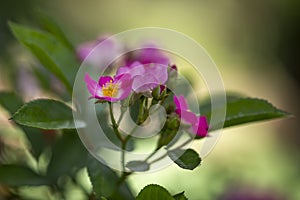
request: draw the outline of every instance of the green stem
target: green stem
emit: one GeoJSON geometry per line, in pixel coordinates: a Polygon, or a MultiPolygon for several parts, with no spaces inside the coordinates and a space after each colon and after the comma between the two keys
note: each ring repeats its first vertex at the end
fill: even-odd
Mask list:
{"type": "Polygon", "coordinates": [[[124,142],[122,142],[122,151],[121,155],[122,171],[123,171],[119,181],[118,184],[119,185],[121,185],[132,172],[126,172],[125,169],[126,171],[125,166],[125,151],[127,143],[131,137],[131,135],[127,135],[124,140],[124,142]]]}
{"type": "Polygon", "coordinates": [[[113,113],[113,109],[112,104],[111,102],[107,102],[109,103],[109,108],[111,120],[114,132],[115,132],[119,140],[120,140],[123,144],[124,140],[120,133],[118,129],[118,125],[115,120],[113,113]]]}
{"type": "Polygon", "coordinates": [[[117,124],[121,124],[120,123],[122,120],[125,112],[122,111],[122,109],[121,109],[121,113],[119,118],[117,122],[117,124]]]}
{"type": "Polygon", "coordinates": [[[138,124],[138,125],[134,127],[130,134],[126,136],[124,140],[122,140],[122,148],[121,159],[122,167],[123,171],[118,184],[120,185],[121,184],[126,180],[129,175],[133,173],[134,172],[126,172],[125,169],[125,151],[127,143],[131,137],[131,134],[135,131],[139,124],[141,124],[144,120],[144,105],[146,98],[142,98],[140,103],[139,110],[138,118],[136,123],[138,124]]]}
{"type": "Polygon", "coordinates": [[[131,136],[129,135],[127,135],[122,143],[122,151],[121,156],[122,170],[124,174],[125,171],[125,155],[126,147],[127,143],[131,136]]]}
{"type": "Polygon", "coordinates": [[[141,100],[139,108],[139,111],[137,123],[139,126],[144,120],[144,103],[146,98],[144,96],[141,100]]]}
{"type": "Polygon", "coordinates": [[[113,109],[112,104],[111,102],[108,102],[109,104],[110,115],[114,131],[116,134],[121,143],[121,149],[122,147],[121,154],[121,162],[123,174],[122,176],[122,178],[124,174],[128,172],[125,172],[125,155],[126,145],[130,137],[129,136],[131,135],[126,136],[125,139],[121,136],[120,131],[119,133],[118,125],[115,120],[113,113],[113,109]]]}
{"type": "Polygon", "coordinates": [[[121,143],[122,146],[120,147],[122,148],[121,157],[122,170],[123,172],[119,182],[120,184],[126,180],[127,176],[129,176],[131,173],[125,171],[125,152],[127,143],[129,140],[131,136],[132,135],[127,135],[124,139],[121,135],[118,128],[118,124],[116,122],[113,113],[113,109],[112,104],[111,102],[107,102],[109,103],[109,108],[111,120],[113,128],[113,129],[121,143]]]}
{"type": "MultiPolygon", "coordinates": [[[[192,137],[190,138],[182,144],[181,145],[177,147],[178,148],[176,149],[181,148],[189,143],[194,139],[192,137]]],[[[162,159],[168,155],[166,152],[165,154],[154,160],[149,163],[150,164],[152,164],[162,159]]],[[[150,153],[151,157],[157,152],[155,150],[151,155],[150,153]]]]}
{"type": "Polygon", "coordinates": [[[119,187],[123,182],[125,182],[125,181],[129,175],[130,175],[134,172],[127,172],[123,171],[123,172],[117,184],[118,184],[119,187]]]}
{"type": "Polygon", "coordinates": [[[143,161],[147,162],[150,158],[156,154],[156,152],[161,148],[157,148],[143,161]]]}
{"type": "Polygon", "coordinates": [[[150,162],[149,164],[152,164],[162,159],[168,155],[166,154],[165,154],[160,157],[150,162]]]}

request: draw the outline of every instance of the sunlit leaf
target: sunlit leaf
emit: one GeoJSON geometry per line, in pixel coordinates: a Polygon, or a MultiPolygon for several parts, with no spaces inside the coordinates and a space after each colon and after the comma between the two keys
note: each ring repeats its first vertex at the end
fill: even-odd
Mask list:
{"type": "MultiPolygon", "coordinates": [[[[44,129],[74,129],[75,127],[73,118],[72,109],[68,106],[60,101],[48,99],[38,99],[29,102],[23,105],[12,117],[15,122],[22,125],[33,127],[44,129]]],[[[80,123],[79,121],[77,125],[80,125],[84,126],[84,122],[80,123]]]]}
{"type": "Polygon", "coordinates": [[[174,199],[170,193],[164,188],[161,186],[154,184],[150,184],[152,185],[148,185],[142,189],[136,198],[136,200],[174,200],[174,199]]]}
{"type": "Polygon", "coordinates": [[[192,170],[197,167],[200,163],[201,162],[201,158],[199,157],[198,153],[191,149],[185,149],[187,150],[179,149],[174,149],[176,150],[172,150],[168,151],[168,156],[180,167],[184,169],[192,170]]]}
{"type": "MultiPolygon", "coordinates": [[[[284,117],[290,114],[277,108],[267,101],[262,99],[241,97],[243,98],[234,97],[236,98],[227,98],[226,118],[224,120],[224,128],[233,126],[246,123],[259,121],[284,117]]],[[[210,120],[211,112],[211,106],[209,102],[208,104],[202,105],[201,110],[201,115],[207,116],[210,120]]],[[[223,122],[218,122],[210,126],[210,130],[215,130],[219,125],[223,122]]]]}
{"type": "MultiPolygon", "coordinates": [[[[30,127],[20,126],[20,127],[24,132],[28,139],[32,148],[31,151],[33,155],[37,158],[45,147],[45,141],[43,135],[39,129],[32,128],[30,127]]],[[[23,102],[21,98],[16,94],[12,92],[5,91],[1,91],[3,92],[0,92],[0,105],[3,107],[12,115],[16,112],[18,108],[20,108],[23,104],[23,102]]]]}

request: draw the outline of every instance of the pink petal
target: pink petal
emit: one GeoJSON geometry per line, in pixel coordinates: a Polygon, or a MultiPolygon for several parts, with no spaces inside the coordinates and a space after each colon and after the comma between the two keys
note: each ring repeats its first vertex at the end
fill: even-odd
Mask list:
{"type": "Polygon", "coordinates": [[[97,93],[97,90],[98,86],[97,82],[90,77],[88,73],[86,73],[85,76],[84,80],[87,86],[87,88],[89,92],[92,96],[93,97],[95,97],[97,93]]]}
{"type": "Polygon", "coordinates": [[[101,76],[98,82],[99,86],[101,86],[101,87],[107,83],[111,81],[112,83],[113,79],[113,78],[109,76],[101,76]]]}
{"type": "Polygon", "coordinates": [[[123,67],[118,68],[117,73],[116,71],[116,76],[118,76],[128,73],[130,73],[130,68],[125,66],[123,67]]]}
{"type": "Polygon", "coordinates": [[[177,109],[184,110],[188,110],[188,105],[186,101],[186,100],[183,95],[178,96],[180,97],[174,96],[174,102],[177,108],[177,109]]]}
{"type": "Polygon", "coordinates": [[[134,77],[133,82],[132,89],[136,92],[144,92],[152,89],[158,86],[157,79],[151,74],[144,74],[142,75],[138,75],[134,77]]]}
{"type": "Polygon", "coordinates": [[[168,65],[169,63],[169,58],[164,55],[162,51],[153,45],[147,45],[147,47],[140,50],[139,53],[138,58],[137,58],[141,63],[146,64],[153,63],[157,63],[165,65],[168,65]]]}
{"type": "Polygon", "coordinates": [[[196,123],[197,123],[198,120],[196,115],[192,112],[189,111],[176,109],[175,111],[177,115],[178,114],[180,116],[183,122],[184,123],[192,125],[196,123]]]}
{"type": "Polygon", "coordinates": [[[133,63],[129,66],[125,66],[121,67],[118,69],[116,74],[117,76],[126,73],[131,75],[131,77],[134,77],[135,76],[144,74],[145,72],[144,66],[139,62],[135,62],[133,63]]]}
{"type": "Polygon", "coordinates": [[[197,123],[193,125],[192,129],[195,134],[200,137],[204,137],[207,136],[208,130],[208,124],[205,116],[200,116],[197,123]]]}
{"type": "Polygon", "coordinates": [[[117,98],[118,100],[122,100],[126,98],[130,95],[132,86],[132,80],[130,75],[129,74],[125,74],[120,77],[121,78],[116,78],[114,83],[120,84],[119,85],[119,89],[117,98]]]}
{"type": "Polygon", "coordinates": [[[129,66],[127,67],[132,68],[139,66],[141,66],[139,67],[143,66],[143,64],[137,61],[135,61],[129,66]]]}
{"type": "Polygon", "coordinates": [[[146,73],[150,73],[157,79],[157,83],[159,84],[163,84],[167,81],[168,77],[168,70],[167,66],[159,64],[149,64],[151,65],[146,65],[145,67],[146,73]]]}

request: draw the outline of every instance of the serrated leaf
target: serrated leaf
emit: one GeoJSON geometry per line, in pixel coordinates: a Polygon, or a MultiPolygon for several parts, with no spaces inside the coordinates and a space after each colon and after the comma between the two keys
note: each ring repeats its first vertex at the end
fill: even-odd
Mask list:
{"type": "MultiPolygon", "coordinates": [[[[38,158],[38,157],[42,151],[45,145],[45,143],[43,135],[39,129],[32,128],[30,127],[20,126],[20,127],[24,132],[28,139],[32,148],[31,151],[36,158],[38,158]]],[[[18,108],[20,108],[23,104],[23,102],[21,98],[16,94],[12,92],[5,91],[1,91],[3,92],[0,92],[0,105],[4,107],[11,115],[16,112],[18,108]]]]}
{"type": "Polygon", "coordinates": [[[118,185],[119,179],[115,172],[105,165],[101,163],[95,159],[93,157],[89,156],[87,167],[89,176],[93,187],[93,191],[95,192],[96,196],[96,198],[106,197],[107,198],[124,200],[129,199],[133,199],[133,196],[126,183],[122,183],[121,185],[118,185]]]}
{"type": "Polygon", "coordinates": [[[62,136],[57,141],[54,145],[52,149],[52,155],[48,167],[47,173],[47,177],[54,182],[61,176],[66,175],[72,175],[78,170],[86,165],[87,156],[88,154],[79,137],[75,130],[65,130],[62,136]]]}
{"type": "Polygon", "coordinates": [[[31,169],[25,166],[18,165],[12,164],[3,164],[1,165],[0,166],[0,183],[6,185],[15,187],[22,186],[31,186],[48,185],[49,181],[44,177],[31,170],[31,169]]]}
{"type": "MultiPolygon", "coordinates": [[[[246,98],[244,97],[240,98],[236,97],[234,98],[227,98],[226,117],[224,123],[224,128],[233,126],[246,123],[259,121],[278,118],[283,117],[288,115],[288,113],[277,108],[267,101],[262,99],[252,98],[246,98]]],[[[201,112],[201,115],[205,115],[209,119],[211,115],[211,107],[210,103],[204,105],[200,108],[201,112]]],[[[215,130],[214,126],[215,127],[221,127],[218,125],[223,122],[218,122],[210,126],[210,130],[215,130]]]]}
{"type": "Polygon", "coordinates": [[[149,170],[150,166],[147,162],[143,161],[131,161],[127,163],[126,166],[128,168],[133,171],[140,172],[141,172],[149,170]]]}
{"type": "Polygon", "coordinates": [[[174,199],[177,200],[188,200],[188,199],[184,194],[184,192],[180,192],[182,193],[179,193],[173,196],[174,199]]]}
{"type": "Polygon", "coordinates": [[[75,54],[58,39],[53,35],[51,33],[35,29],[20,25],[15,23],[9,22],[10,28],[15,37],[35,55],[36,57],[47,69],[58,77],[66,87],[71,94],[72,86],[74,82],[79,65],[76,61],[75,54]]]}
{"type": "MultiPolygon", "coordinates": [[[[74,129],[76,128],[73,120],[73,116],[72,109],[68,106],[60,101],[48,99],[38,99],[29,102],[23,105],[12,117],[12,118],[16,123],[27,126],[32,127],[44,129],[51,129],[49,130],[58,129],[74,129]]],[[[84,122],[80,122],[77,124],[84,126],[84,122]]]]}
{"type": "Polygon", "coordinates": [[[174,199],[171,195],[166,189],[161,186],[154,184],[150,184],[152,185],[148,185],[142,189],[136,198],[136,200],[174,200],[174,199]]]}
{"type": "Polygon", "coordinates": [[[191,149],[185,149],[187,150],[179,149],[174,149],[176,150],[171,150],[167,152],[168,156],[180,167],[184,169],[192,170],[197,167],[200,163],[201,162],[201,158],[199,157],[198,153],[191,149]]]}

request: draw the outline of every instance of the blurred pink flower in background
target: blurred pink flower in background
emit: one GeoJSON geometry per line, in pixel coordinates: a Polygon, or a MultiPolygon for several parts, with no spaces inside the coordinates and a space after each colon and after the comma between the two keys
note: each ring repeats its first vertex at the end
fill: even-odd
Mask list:
{"type": "Polygon", "coordinates": [[[76,48],[76,52],[77,56],[81,62],[85,62],[97,68],[105,68],[113,62],[122,52],[123,48],[122,44],[120,44],[112,38],[109,37],[109,35],[103,35],[105,36],[100,36],[97,40],[93,41],[86,42],[81,44],[76,48]]]}
{"type": "Polygon", "coordinates": [[[161,50],[154,44],[149,44],[145,45],[141,45],[141,49],[132,52],[133,55],[129,56],[126,63],[127,65],[131,65],[133,63],[137,61],[141,63],[142,64],[146,64],[155,63],[168,66],[170,63],[170,59],[164,54],[162,50],[161,50]]]}

